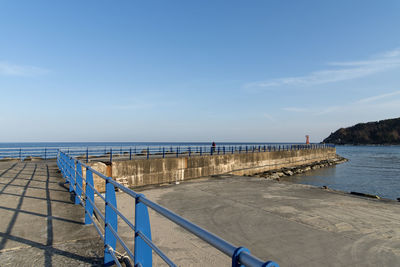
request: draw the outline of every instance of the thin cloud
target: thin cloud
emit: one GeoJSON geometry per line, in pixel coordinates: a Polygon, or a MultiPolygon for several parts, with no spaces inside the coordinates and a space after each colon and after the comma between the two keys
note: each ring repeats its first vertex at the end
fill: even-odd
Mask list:
{"type": "Polygon", "coordinates": [[[361,99],[356,102],[357,103],[368,103],[376,101],[382,99],[398,95],[400,95],[400,91],[395,91],[395,92],[383,94],[366,98],[361,99]]]}
{"type": "Polygon", "coordinates": [[[48,73],[48,70],[41,68],[33,66],[21,65],[12,64],[7,62],[0,62],[0,75],[7,76],[31,76],[29,77],[42,75],[48,73]]]}
{"type": "Polygon", "coordinates": [[[275,121],[275,118],[269,114],[265,113],[264,112],[263,117],[271,121],[275,121]]]}
{"type": "Polygon", "coordinates": [[[120,110],[144,110],[153,109],[155,106],[155,104],[151,103],[145,103],[139,104],[141,103],[134,103],[136,104],[120,105],[116,105],[112,106],[113,109],[120,110]]]}
{"type": "MultiPolygon", "coordinates": [[[[339,110],[344,109],[345,106],[330,106],[323,108],[323,109],[316,112],[315,115],[324,115],[326,114],[341,111],[339,110]]],[[[346,106],[355,106],[352,104],[348,105],[346,106]]]]}
{"type": "Polygon", "coordinates": [[[337,67],[336,69],[332,69],[316,71],[304,76],[292,77],[287,77],[257,82],[249,83],[245,85],[246,88],[257,87],[261,88],[285,86],[285,85],[300,86],[308,86],[317,85],[336,82],[350,80],[370,75],[392,69],[400,67],[400,48],[383,53],[379,55],[363,61],[332,62],[326,65],[337,67]]]}
{"type": "Polygon", "coordinates": [[[115,110],[149,110],[162,108],[171,107],[176,105],[176,103],[163,100],[159,97],[162,97],[155,94],[151,94],[151,96],[145,97],[137,98],[128,102],[124,101],[120,104],[115,104],[110,106],[115,110]]]}
{"type": "Polygon", "coordinates": [[[351,109],[358,109],[362,108],[367,109],[365,108],[371,109],[372,107],[387,108],[397,108],[399,105],[399,99],[393,99],[394,96],[400,95],[400,91],[396,91],[394,92],[388,93],[360,99],[343,105],[329,106],[321,108],[311,108],[309,109],[297,107],[290,107],[282,108],[283,110],[291,112],[307,112],[313,115],[325,115],[331,113],[345,111],[351,109]],[[384,102],[378,102],[383,99],[387,100],[384,102]]]}
{"type": "Polygon", "coordinates": [[[291,107],[284,107],[286,108],[282,108],[282,110],[292,112],[305,112],[309,111],[309,110],[305,108],[291,107]]]}

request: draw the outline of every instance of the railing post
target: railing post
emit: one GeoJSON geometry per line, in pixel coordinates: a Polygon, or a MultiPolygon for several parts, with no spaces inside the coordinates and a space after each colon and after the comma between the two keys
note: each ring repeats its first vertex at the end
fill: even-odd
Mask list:
{"type": "Polygon", "coordinates": [[[188,152],[189,158],[191,155],[191,149],[192,148],[188,147],[188,152]]]}
{"type": "Polygon", "coordinates": [[[202,156],[202,147],[200,147],[200,156],[202,156]]]}
{"type": "Polygon", "coordinates": [[[22,161],[22,150],[20,147],[19,154],[20,161],[22,161]]]}
{"type": "Polygon", "coordinates": [[[149,147],[147,147],[147,159],[149,159],[150,152],[149,151],[149,147]]]}
{"type": "Polygon", "coordinates": [[[246,153],[248,153],[248,146],[246,144],[246,153]]]}
{"type": "Polygon", "coordinates": [[[66,179],[66,183],[70,183],[69,179],[68,178],[66,161],[66,159],[67,161],[66,156],[64,152],[62,155],[62,162],[64,174],[64,178],[66,179]]]}
{"type": "Polygon", "coordinates": [[[130,146],[129,153],[129,160],[132,160],[132,149],[130,146]]]}
{"type": "Polygon", "coordinates": [[[88,199],[92,201],[94,204],[94,192],[92,188],[93,187],[88,186],[90,185],[94,187],[93,176],[92,171],[88,168],[86,168],[86,181],[85,196],[86,200],[85,207],[85,224],[91,224],[92,222],[93,211],[93,207],[89,200],[88,199]]]}
{"type": "Polygon", "coordinates": [[[87,146],[86,155],[86,163],[88,163],[88,159],[89,155],[88,147],[87,146]]]}
{"type": "Polygon", "coordinates": [[[77,161],[76,166],[75,176],[76,178],[75,195],[75,204],[80,204],[81,201],[80,198],[82,194],[82,169],[81,165],[79,161],[77,161]]]}
{"type": "Polygon", "coordinates": [[[110,164],[112,161],[112,157],[113,151],[112,153],[112,148],[110,148],[110,164]]]}
{"type": "Polygon", "coordinates": [[[247,248],[243,247],[238,247],[234,252],[232,258],[232,267],[244,267],[244,265],[240,264],[239,259],[240,254],[244,251],[250,254],[250,252],[247,248]]]}
{"type": "Polygon", "coordinates": [[[148,210],[147,206],[140,202],[140,198],[144,195],[139,194],[135,201],[135,232],[134,255],[135,255],[134,262],[134,266],[139,266],[140,263],[144,267],[152,267],[152,249],[147,244],[139,235],[139,233],[145,236],[151,241],[151,230],[149,218],[148,210]]]}
{"type": "Polygon", "coordinates": [[[71,161],[69,157],[70,156],[66,156],[65,160],[66,170],[66,177],[68,177],[69,187],[69,192],[72,192],[72,187],[73,182],[71,172],[72,168],[71,161]]]}
{"type": "Polygon", "coordinates": [[[70,192],[74,191],[75,181],[75,176],[74,178],[75,172],[75,163],[74,161],[70,156],[68,160],[69,162],[68,166],[69,168],[69,174],[70,178],[69,187],[69,192],[70,192]]]}
{"type": "Polygon", "coordinates": [[[47,148],[45,148],[44,151],[44,160],[46,160],[47,156],[47,148]]]}
{"type": "Polygon", "coordinates": [[[165,158],[165,147],[163,147],[162,152],[162,157],[165,158]]]}
{"type": "Polygon", "coordinates": [[[66,184],[70,182],[69,181],[67,174],[66,158],[66,156],[64,152],[61,156],[62,156],[61,163],[63,167],[63,175],[66,181],[65,182],[66,184]]]}
{"type": "Polygon", "coordinates": [[[62,168],[61,173],[62,171],[62,175],[65,179],[66,180],[65,183],[68,183],[68,179],[66,175],[65,162],[65,154],[60,152],[59,151],[60,163],[60,164],[62,168]]]}
{"type": "Polygon", "coordinates": [[[223,146],[223,153],[225,156],[225,146],[223,146]]]}
{"type": "Polygon", "coordinates": [[[178,159],[178,155],[179,151],[178,153],[178,147],[176,147],[176,156],[178,159]]]}
{"type": "Polygon", "coordinates": [[[109,246],[115,250],[116,246],[116,238],[110,229],[111,226],[115,232],[118,232],[118,227],[117,216],[116,212],[108,205],[110,204],[117,208],[117,203],[116,199],[115,188],[113,184],[108,181],[113,178],[108,177],[106,181],[106,193],[105,200],[106,198],[105,209],[105,226],[104,245],[105,249],[104,254],[104,266],[110,266],[114,264],[114,260],[110,252],[108,252],[107,246],[109,246]]]}
{"type": "Polygon", "coordinates": [[[60,158],[61,160],[60,155],[60,153],[58,149],[57,154],[57,158],[56,159],[57,165],[61,173],[61,175],[63,175],[62,170],[61,163],[60,158]]]}

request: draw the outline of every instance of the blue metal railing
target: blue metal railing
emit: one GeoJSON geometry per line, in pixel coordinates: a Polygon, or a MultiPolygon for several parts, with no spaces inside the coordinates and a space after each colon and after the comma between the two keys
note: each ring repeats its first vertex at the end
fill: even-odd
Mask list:
{"type": "Polygon", "coordinates": [[[59,148],[31,148],[28,147],[24,148],[0,148],[0,159],[9,158],[18,159],[23,160],[29,158],[34,158],[47,159],[56,158],[59,148]]]}
{"type": "Polygon", "coordinates": [[[152,250],[170,266],[176,266],[173,262],[157,245],[152,242],[150,225],[148,207],[197,236],[225,254],[232,259],[232,266],[280,266],[272,261],[264,262],[250,254],[249,250],[243,247],[237,247],[163,207],[146,198],[143,194],[139,194],[93,169],[89,166],[59,150],[57,157],[57,164],[62,174],[69,186],[69,191],[75,193],[75,204],[79,204],[83,206],[85,210],[85,224],[92,224],[104,242],[104,264],[107,266],[115,264],[121,267],[116,251],[117,240],[125,251],[130,260],[134,262],[134,266],[152,266],[152,250]],[[117,208],[116,189],[119,189],[130,196],[135,199],[135,220],[134,224],[127,219],[117,208]],[[121,218],[134,232],[134,251],[132,251],[118,233],[118,218],[121,218]],[[93,174],[95,174],[105,181],[105,194],[104,196],[95,188],[93,180],[93,174]],[[104,215],[95,203],[95,194],[104,202],[105,210],[104,215]],[[86,168],[86,173],[85,178],[82,172],[82,168],[86,168]]]}
{"type": "Polygon", "coordinates": [[[327,144],[311,144],[307,145],[301,144],[236,144],[234,145],[221,145],[213,147],[209,145],[187,146],[183,145],[173,146],[147,146],[125,147],[81,147],[77,148],[61,147],[27,148],[0,148],[0,159],[9,158],[24,160],[35,158],[42,159],[55,159],[59,149],[70,156],[78,158],[88,162],[92,159],[99,159],[111,161],[116,160],[124,160],[158,158],[186,156],[222,155],[226,154],[243,153],[267,152],[293,150],[300,150],[317,149],[331,147],[335,145],[327,144]]]}

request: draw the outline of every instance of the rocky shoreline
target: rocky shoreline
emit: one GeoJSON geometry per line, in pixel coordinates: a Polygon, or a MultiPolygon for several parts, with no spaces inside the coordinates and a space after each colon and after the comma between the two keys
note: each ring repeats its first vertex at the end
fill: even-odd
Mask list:
{"type": "Polygon", "coordinates": [[[319,161],[294,167],[286,167],[278,169],[265,171],[260,173],[255,173],[251,175],[245,175],[243,176],[257,177],[275,180],[279,180],[281,177],[290,176],[307,172],[308,171],[317,169],[331,166],[346,162],[349,160],[336,154],[336,157],[332,159],[319,161]]]}

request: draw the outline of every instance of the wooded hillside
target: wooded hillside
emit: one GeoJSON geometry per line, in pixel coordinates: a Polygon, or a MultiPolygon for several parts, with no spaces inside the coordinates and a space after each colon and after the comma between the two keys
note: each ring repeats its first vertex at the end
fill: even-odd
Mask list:
{"type": "Polygon", "coordinates": [[[400,144],[400,118],[391,119],[383,120],[376,122],[360,123],[350,127],[345,128],[341,128],[322,141],[325,143],[342,144],[400,144]]]}

